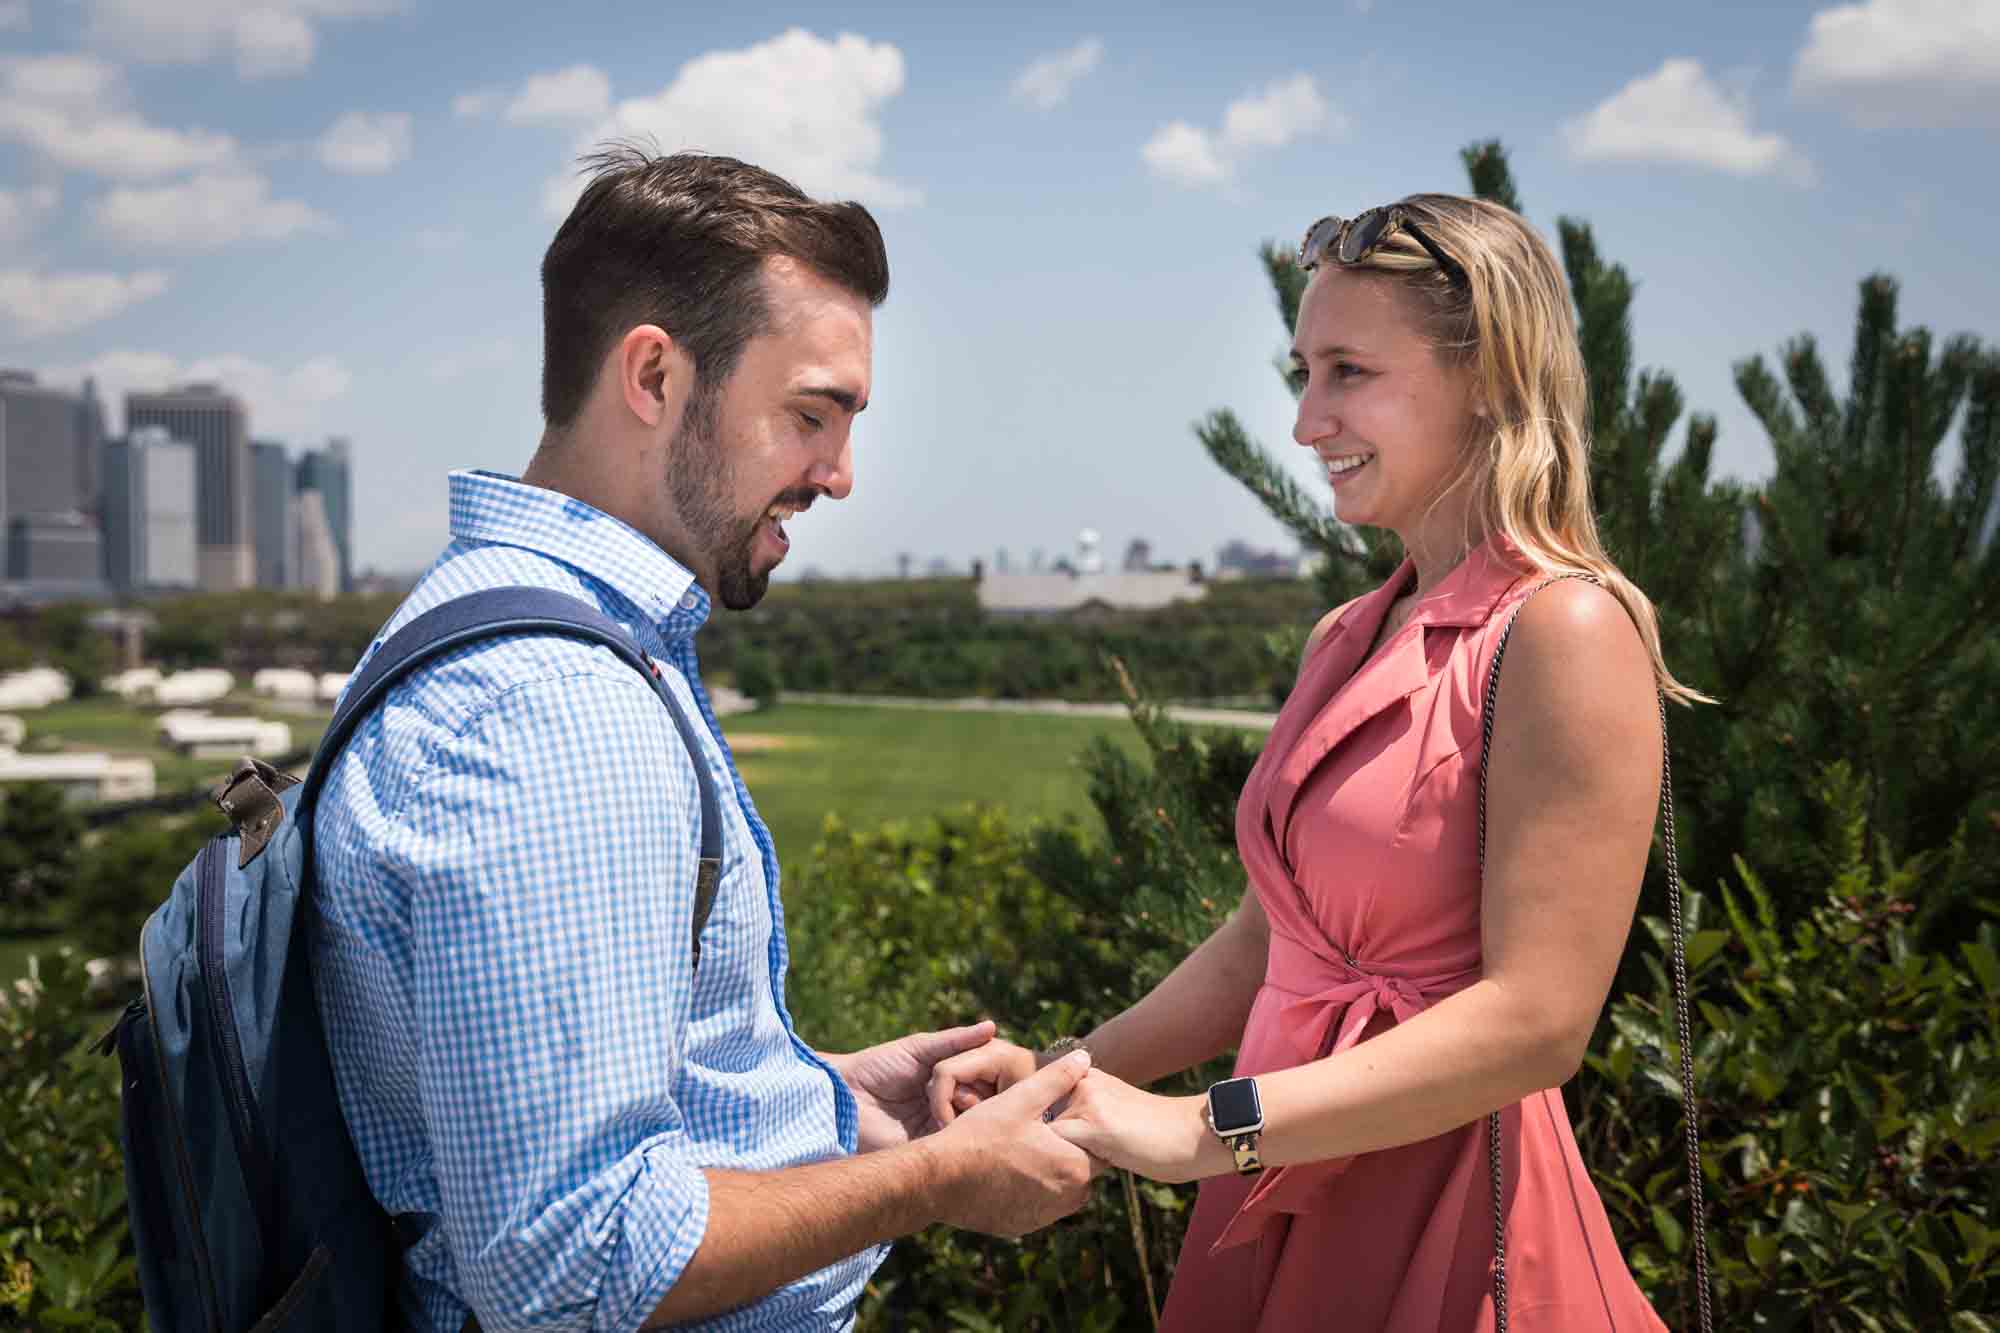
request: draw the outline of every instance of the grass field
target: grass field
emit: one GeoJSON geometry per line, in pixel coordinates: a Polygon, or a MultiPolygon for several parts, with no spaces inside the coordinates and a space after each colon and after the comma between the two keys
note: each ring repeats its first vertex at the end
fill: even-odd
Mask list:
{"type": "MultiPolygon", "coordinates": [[[[783,704],[771,710],[729,717],[724,729],[759,812],[771,827],[782,865],[797,866],[809,856],[829,811],[853,827],[868,829],[893,819],[913,819],[976,802],[1002,806],[1019,818],[1075,815],[1094,830],[1097,823],[1076,758],[1092,736],[1106,736],[1136,754],[1143,748],[1129,720],[783,704]]],[[[32,714],[30,736],[61,734],[67,743],[155,757],[162,791],[170,789],[168,772],[208,777],[226,770],[228,763],[181,760],[151,744],[151,716],[110,701],[71,702],[32,714]]],[[[52,950],[62,937],[0,937],[0,986],[23,974],[28,954],[52,950]]],[[[285,715],[301,744],[317,737],[326,717],[285,715]]]]}
{"type": "Polygon", "coordinates": [[[1002,806],[1018,818],[1075,815],[1094,827],[1097,818],[1086,797],[1084,776],[1076,761],[1090,737],[1105,736],[1136,754],[1144,748],[1128,720],[785,704],[769,710],[726,718],[724,729],[753,800],[772,831],[782,865],[792,866],[806,859],[830,811],[852,827],[871,828],[891,819],[917,818],[975,801],[1002,806]]]}

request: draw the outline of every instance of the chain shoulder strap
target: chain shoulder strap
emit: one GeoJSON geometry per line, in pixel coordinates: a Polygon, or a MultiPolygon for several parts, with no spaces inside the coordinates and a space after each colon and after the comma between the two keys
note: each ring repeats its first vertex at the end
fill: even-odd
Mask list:
{"type": "MultiPolygon", "coordinates": [[[[1699,1153],[1699,1105],[1693,1063],[1681,891],[1677,853],[1671,777],[1671,752],[1666,740],[1666,699],[1663,693],[1657,695],[1662,731],[1661,803],[1670,913],[1672,962],[1681,1071],[1693,1252],[1701,1333],[1711,1333],[1712,1326],[1703,1187],[1699,1153]]],[[[1517,616],[1529,597],[1556,582],[1572,579],[1598,583],[1590,574],[1566,573],[1550,578],[1532,590],[1510,614],[1494,652],[1484,692],[1483,730],[1478,793],[1478,849],[1482,883],[1486,861],[1487,791],[1501,662],[1517,616]]],[[[1494,1245],[1493,1282],[1496,1333],[1509,1333],[1500,1112],[1495,1110],[1487,1120],[1494,1245]]]]}

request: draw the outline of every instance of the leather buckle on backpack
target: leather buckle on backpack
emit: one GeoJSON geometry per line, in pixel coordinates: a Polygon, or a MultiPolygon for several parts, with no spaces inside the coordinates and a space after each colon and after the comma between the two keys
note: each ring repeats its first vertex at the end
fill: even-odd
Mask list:
{"type": "Polygon", "coordinates": [[[221,782],[211,796],[214,801],[236,829],[241,843],[239,869],[245,867],[263,851],[283,819],[283,809],[277,794],[298,783],[298,779],[252,757],[245,756],[230,776],[221,782]]]}

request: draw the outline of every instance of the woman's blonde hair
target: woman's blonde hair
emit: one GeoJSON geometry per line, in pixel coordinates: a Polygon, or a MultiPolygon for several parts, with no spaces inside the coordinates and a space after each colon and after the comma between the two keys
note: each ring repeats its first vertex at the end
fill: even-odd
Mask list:
{"type": "Polygon", "coordinates": [[[1468,521],[1505,536],[1540,574],[1581,573],[1596,578],[1626,608],[1646,647],[1660,688],[1679,703],[1713,702],[1671,675],[1663,659],[1654,604],[1616,566],[1602,547],[1591,498],[1589,388],[1566,282],[1560,265],[1541,237],[1517,213],[1481,199],[1420,193],[1398,204],[1466,273],[1465,283],[1454,282],[1408,232],[1397,232],[1365,259],[1340,269],[1383,274],[1406,294],[1440,357],[1473,371],[1478,411],[1464,466],[1447,491],[1469,484],[1468,521]]]}

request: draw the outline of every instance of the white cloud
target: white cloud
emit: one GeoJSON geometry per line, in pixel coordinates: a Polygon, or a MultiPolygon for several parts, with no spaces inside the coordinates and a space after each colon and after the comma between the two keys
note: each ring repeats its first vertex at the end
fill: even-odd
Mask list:
{"type": "Polygon", "coordinates": [[[601,119],[609,114],[611,85],[608,77],[602,70],[587,64],[578,64],[558,71],[530,76],[521,90],[506,107],[502,117],[511,124],[558,125],[601,119]]]}
{"type": "Polygon", "coordinates": [[[85,38],[93,44],[129,58],[150,63],[195,63],[233,53],[240,74],[251,78],[299,72],[310,66],[316,45],[316,25],[322,21],[381,16],[401,9],[401,0],[171,0],[82,0],[87,13],[85,38]]]}
{"type": "Polygon", "coordinates": [[[315,32],[310,23],[298,13],[274,9],[257,9],[241,15],[235,23],[234,40],[238,72],[245,78],[254,79],[299,73],[311,66],[316,46],[315,32]]]}
{"type": "Polygon", "coordinates": [[[0,0],[0,31],[25,31],[31,28],[31,15],[28,0],[0,0]]]}
{"type": "Polygon", "coordinates": [[[460,119],[482,119],[492,114],[505,100],[504,93],[494,89],[479,89],[455,96],[451,104],[453,115],[460,119]]]}
{"type": "Polygon", "coordinates": [[[1141,148],[1142,159],[1157,175],[1179,184],[1197,186],[1219,183],[1227,178],[1228,171],[1208,133],[1184,121],[1175,120],[1159,130],[1141,148]]]}
{"type": "Polygon", "coordinates": [[[410,157],[412,140],[412,116],[407,113],[372,113],[355,111],[342,114],[317,141],[315,151],[319,161],[330,169],[347,174],[382,174],[410,157]]]}
{"type": "Polygon", "coordinates": [[[1306,136],[1344,134],[1349,127],[1346,118],[1326,101],[1311,76],[1301,73],[1269,83],[1262,91],[1236,99],[1225,108],[1221,129],[1211,131],[1177,119],[1160,128],[1141,148],[1141,157],[1159,177],[1186,186],[1208,186],[1228,181],[1241,161],[1255,152],[1279,148],[1306,136]]]}
{"type": "Polygon", "coordinates": [[[19,336],[34,338],[70,332],[112,317],[133,305],[161,294],[168,288],[168,274],[154,269],[126,275],[102,272],[44,272],[32,269],[0,269],[0,318],[19,336]]]}
{"type": "Polygon", "coordinates": [[[1710,79],[1697,60],[1671,57],[1656,72],[1636,79],[1589,112],[1565,123],[1561,131],[1571,158],[1582,161],[1667,162],[1709,168],[1740,176],[1780,173],[1804,184],[1812,178],[1812,168],[1802,154],[1779,133],[1753,131],[1747,97],[1727,92],[1710,79]]]}
{"type": "Polygon", "coordinates": [[[244,241],[275,240],[303,232],[331,230],[332,222],[300,201],[271,198],[267,180],[253,173],[238,169],[197,174],[185,181],[157,187],[126,186],[114,189],[93,204],[91,217],[100,233],[108,239],[133,249],[175,251],[213,250],[244,241]]]}
{"type": "MultiPolygon", "coordinates": [[[[652,137],[667,151],[694,149],[735,155],[782,174],[815,195],[858,198],[880,208],[896,208],[921,202],[921,190],[877,173],[885,138],[878,118],[883,105],[902,90],[905,75],[903,55],[895,45],[844,33],[829,42],[797,27],[754,47],[704,54],[682,65],[673,81],[656,95],[619,102],[610,116],[581,141],[579,148],[608,139],[652,137]]],[[[557,217],[566,213],[581,190],[581,181],[567,175],[550,182],[543,201],[557,217]]]]}
{"type": "Polygon", "coordinates": [[[185,361],[159,351],[115,350],[82,365],[53,369],[40,378],[53,384],[78,385],[86,377],[94,379],[116,430],[122,433],[125,394],[129,391],[155,391],[190,382],[217,382],[246,402],[252,430],[259,435],[310,437],[339,432],[328,424],[325,407],[343,397],[354,382],[352,374],[336,359],[321,354],[285,370],[241,353],[228,353],[185,361]]]}
{"type": "Polygon", "coordinates": [[[1822,10],[1811,18],[1806,45],[1797,58],[1791,87],[1796,95],[1840,105],[1853,123],[1866,127],[1938,128],[1953,127],[2000,127],[2000,5],[1990,0],[1869,0],[1822,10]]]}
{"type": "Polygon", "coordinates": [[[130,108],[130,93],[118,68],[88,55],[53,55],[0,59],[0,139],[18,143],[54,165],[127,180],[142,180],[233,161],[238,148],[232,136],[198,129],[178,130],[150,125],[130,108]]]}
{"type": "Polygon", "coordinates": [[[0,243],[17,244],[33,231],[60,203],[60,192],[55,186],[39,185],[20,190],[0,188],[0,243]]]}
{"type": "Polygon", "coordinates": [[[1092,36],[1066,50],[1042,56],[1031,62],[1017,77],[1013,86],[1014,97],[1042,110],[1052,109],[1065,101],[1077,82],[1097,68],[1103,53],[1103,43],[1092,36]]]}

